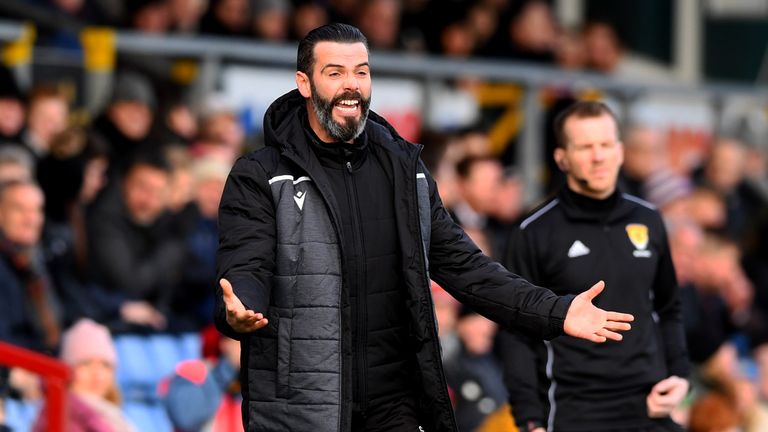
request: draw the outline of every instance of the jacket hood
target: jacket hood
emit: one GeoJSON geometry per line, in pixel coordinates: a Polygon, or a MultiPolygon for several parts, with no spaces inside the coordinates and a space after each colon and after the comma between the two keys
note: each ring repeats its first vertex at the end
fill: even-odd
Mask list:
{"type": "MultiPolygon", "coordinates": [[[[266,111],[263,127],[266,146],[274,146],[282,151],[286,151],[301,155],[308,150],[297,144],[306,142],[305,136],[300,118],[306,108],[306,99],[299,93],[298,89],[294,89],[275,100],[266,111]]],[[[401,149],[407,151],[413,151],[415,146],[403,139],[391,125],[382,117],[370,109],[364,131],[375,143],[393,143],[401,149]]]]}

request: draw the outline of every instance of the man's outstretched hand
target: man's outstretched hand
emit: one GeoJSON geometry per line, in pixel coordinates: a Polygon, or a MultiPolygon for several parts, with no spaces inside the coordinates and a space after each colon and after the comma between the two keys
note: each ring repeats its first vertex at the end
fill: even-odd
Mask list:
{"type": "Polygon", "coordinates": [[[593,305],[592,301],[605,287],[604,281],[599,281],[588,290],[575,297],[567,312],[564,324],[565,334],[599,343],[604,342],[608,339],[618,341],[622,340],[622,335],[617,332],[630,330],[631,326],[629,323],[635,319],[632,315],[623,313],[605,311],[593,305]]]}
{"type": "Polygon", "coordinates": [[[229,281],[223,278],[219,281],[223,292],[223,299],[226,309],[226,316],[227,322],[236,332],[243,333],[253,332],[264,327],[268,324],[268,320],[264,317],[262,313],[258,313],[246,308],[237,296],[234,294],[233,289],[229,281]]]}

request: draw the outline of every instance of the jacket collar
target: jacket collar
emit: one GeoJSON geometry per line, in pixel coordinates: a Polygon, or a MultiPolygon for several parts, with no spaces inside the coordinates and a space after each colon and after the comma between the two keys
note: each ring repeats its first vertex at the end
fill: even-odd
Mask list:
{"type": "Polygon", "coordinates": [[[564,186],[558,194],[563,210],[567,218],[576,221],[581,221],[605,223],[611,223],[623,218],[631,212],[633,207],[623,197],[624,193],[618,187],[608,198],[601,200],[588,197],[577,193],[566,186],[564,186]]]}
{"type": "MultiPolygon", "coordinates": [[[[264,119],[264,127],[265,145],[277,147],[281,152],[293,154],[292,158],[303,165],[311,164],[314,157],[302,120],[302,116],[306,116],[306,100],[295,88],[274,101],[267,110],[264,119]]],[[[404,157],[412,156],[414,152],[418,152],[415,146],[403,139],[385,119],[371,110],[369,113],[364,132],[369,147],[384,147],[391,151],[404,157]]]]}

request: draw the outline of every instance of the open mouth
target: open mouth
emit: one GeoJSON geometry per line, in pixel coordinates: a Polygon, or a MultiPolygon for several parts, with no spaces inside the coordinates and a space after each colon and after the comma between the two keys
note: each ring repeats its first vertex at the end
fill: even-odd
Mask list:
{"type": "Polygon", "coordinates": [[[345,114],[352,114],[357,112],[360,104],[360,99],[342,99],[335,102],[334,108],[340,111],[345,114]]]}

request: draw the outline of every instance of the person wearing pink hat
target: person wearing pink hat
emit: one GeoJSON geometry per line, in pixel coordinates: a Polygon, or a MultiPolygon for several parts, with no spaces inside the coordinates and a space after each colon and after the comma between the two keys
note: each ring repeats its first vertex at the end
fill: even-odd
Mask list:
{"type": "MultiPolygon", "coordinates": [[[[106,327],[88,319],[81,319],[63,334],[60,356],[61,360],[73,369],[69,386],[67,422],[66,430],[74,432],[86,431],[101,432],[132,432],[137,430],[124,416],[120,408],[121,398],[115,379],[115,370],[117,362],[117,353],[109,331],[106,327]]],[[[47,430],[46,419],[44,407],[32,431],[39,432],[47,430]]]]}

